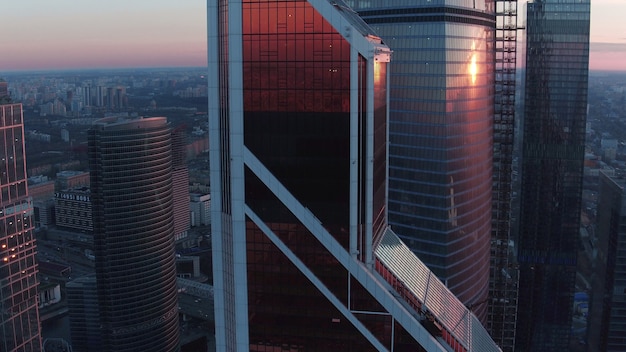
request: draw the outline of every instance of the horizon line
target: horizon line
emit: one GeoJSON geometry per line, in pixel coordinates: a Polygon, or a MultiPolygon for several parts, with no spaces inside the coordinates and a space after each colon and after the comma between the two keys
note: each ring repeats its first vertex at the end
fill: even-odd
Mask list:
{"type": "Polygon", "coordinates": [[[39,73],[62,72],[79,72],[98,71],[118,71],[141,70],[152,70],[175,69],[179,70],[182,69],[208,69],[208,65],[206,66],[139,66],[117,67],[104,67],[82,68],[44,68],[22,69],[16,69],[0,70],[0,75],[22,73],[39,73]]]}
{"type": "MultiPolygon", "coordinates": [[[[121,71],[144,70],[171,70],[194,69],[208,69],[208,65],[206,66],[140,66],[118,67],[106,67],[84,68],[59,68],[37,69],[22,69],[0,70],[0,77],[7,74],[19,74],[30,73],[28,74],[47,73],[72,72],[107,71],[121,71]]],[[[589,68],[589,72],[621,72],[626,73],[626,69],[595,69],[589,68]]],[[[519,67],[515,70],[523,70],[525,67],[519,67]]]]}

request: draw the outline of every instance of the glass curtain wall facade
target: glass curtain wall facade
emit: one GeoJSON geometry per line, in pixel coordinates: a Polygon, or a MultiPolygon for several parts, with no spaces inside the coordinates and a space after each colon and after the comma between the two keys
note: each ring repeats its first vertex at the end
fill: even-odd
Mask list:
{"type": "Polygon", "coordinates": [[[171,144],[171,131],[165,117],[126,119],[112,117],[96,121],[88,133],[88,152],[91,182],[91,194],[94,230],[94,247],[102,346],[102,351],[177,351],[179,342],[178,312],[173,230],[171,144]]]}
{"type": "Polygon", "coordinates": [[[386,221],[387,101],[387,63],[392,52],[345,3],[336,0],[282,1],[219,1],[208,2],[209,34],[209,75],[219,78],[209,82],[209,109],[213,252],[216,350],[259,351],[291,350],[382,351],[500,351],[477,319],[392,232],[386,221]]]}
{"type": "Polygon", "coordinates": [[[519,281],[518,314],[515,349],[521,351],[568,351],[572,314],[578,249],[587,103],[590,4],[588,0],[543,0],[527,4],[526,47],[526,64],[521,174],[520,209],[518,243],[519,281]]]}
{"type": "Polygon", "coordinates": [[[10,104],[6,96],[6,82],[0,82],[0,352],[41,352],[42,345],[39,322],[37,266],[35,261],[36,247],[34,232],[34,220],[32,202],[28,195],[24,141],[22,104],[10,104]]]}
{"type": "Polygon", "coordinates": [[[516,84],[517,54],[517,0],[496,0],[496,45],[495,70],[496,74],[495,91],[494,138],[492,208],[491,268],[490,272],[488,314],[486,326],[491,336],[505,352],[512,352],[515,341],[515,329],[517,305],[517,272],[515,262],[516,253],[512,245],[513,235],[512,199],[514,179],[513,174],[514,150],[514,129],[516,122],[516,95],[518,91],[516,84]]]}
{"type": "MultiPolygon", "coordinates": [[[[371,246],[374,227],[381,235],[386,226],[385,206],[386,176],[386,75],[387,52],[374,64],[373,52],[388,50],[376,37],[366,38],[362,32],[368,29],[356,16],[345,23],[363,48],[354,47],[309,1],[231,1],[214,4],[213,13],[221,18],[216,40],[221,50],[232,48],[237,38],[226,34],[234,27],[225,28],[235,12],[240,14],[241,51],[233,53],[241,56],[242,96],[230,96],[229,84],[237,84],[232,50],[219,52],[221,69],[221,102],[231,101],[230,111],[218,109],[214,129],[231,134],[221,136],[222,144],[212,150],[211,162],[220,162],[210,170],[221,168],[218,181],[212,178],[212,198],[225,191],[220,202],[221,214],[215,216],[213,232],[221,226],[222,239],[213,248],[223,248],[238,240],[226,226],[236,227],[235,216],[239,206],[246,208],[245,227],[245,273],[247,284],[246,336],[225,327],[225,341],[221,343],[219,332],[217,344],[235,345],[243,350],[273,350],[282,346],[292,349],[368,350],[380,347],[380,341],[390,348],[392,318],[378,314],[382,308],[339,263],[299,217],[305,212],[321,222],[345,254],[350,250],[362,262],[373,263],[371,246]],[[352,308],[363,308],[359,318],[371,329],[377,328],[374,346],[315,283],[319,280],[345,304],[352,302],[352,308]],[[253,168],[256,160],[307,210],[293,209],[284,204],[273,185],[253,168]],[[250,154],[243,169],[233,169],[233,162],[225,163],[224,156],[236,157],[235,142],[238,127],[244,134],[240,141],[250,154]],[[240,97],[243,111],[238,122],[231,105],[240,97]],[[286,246],[307,269],[303,272],[280,246],[286,246]],[[232,201],[238,188],[245,188],[243,205],[232,201]],[[275,243],[268,234],[268,230],[278,236],[275,243]],[[365,163],[367,154],[372,156],[373,164],[365,163]],[[366,242],[370,255],[366,259],[366,242]]],[[[419,344],[398,327],[396,344],[413,346],[419,349],[419,344]]],[[[337,17],[342,10],[323,0],[316,5],[337,17]]],[[[216,314],[220,314],[220,274],[226,276],[225,270],[217,269],[216,314]]],[[[229,278],[225,277],[222,285],[224,306],[233,303],[228,296],[229,278]]],[[[222,255],[214,265],[215,269],[227,267],[232,259],[222,255]]],[[[237,281],[237,264],[233,263],[233,275],[237,281]]]]}
{"type": "Polygon", "coordinates": [[[97,352],[101,351],[100,324],[98,304],[97,283],[95,274],[85,276],[69,281],[66,285],[66,292],[72,349],[76,351],[91,352],[97,352]]]}
{"type": "Polygon", "coordinates": [[[600,178],[596,225],[596,232],[597,241],[594,247],[597,251],[593,265],[589,311],[587,323],[587,352],[614,351],[621,351],[626,350],[626,314],[626,302],[623,298],[626,290],[626,183],[623,178],[609,176],[601,171],[600,178]]]}
{"type": "MultiPolygon", "coordinates": [[[[305,1],[272,2],[243,1],[244,144],[299,202],[314,214],[345,251],[349,250],[350,211],[355,209],[358,227],[357,235],[361,243],[357,245],[358,256],[365,263],[366,226],[372,213],[380,216],[374,226],[385,229],[386,131],[386,63],[377,63],[374,79],[374,97],[373,126],[367,126],[367,62],[360,53],[355,64],[362,105],[358,107],[358,135],[351,135],[351,45],[323,16],[305,1]],[[351,137],[358,138],[356,201],[362,206],[357,209],[350,208],[351,137]],[[365,206],[368,193],[366,156],[370,147],[374,153],[373,198],[369,207],[365,206]]],[[[257,224],[248,220],[246,226],[250,342],[257,349],[276,347],[286,343],[297,350],[315,348],[326,350],[367,350],[373,348],[352,325],[342,321],[341,314],[272,243],[257,224]]],[[[338,264],[333,256],[248,168],[245,174],[246,204],[302,261],[341,301],[350,302],[363,310],[362,321],[378,330],[379,340],[390,343],[392,319],[368,314],[369,310],[381,311],[379,305],[338,264]]]]}
{"type": "Polygon", "coordinates": [[[495,13],[493,0],[458,0],[452,1],[352,0],[348,3],[385,41],[394,52],[393,66],[390,71],[389,174],[389,222],[396,233],[484,323],[486,317],[490,251],[494,97],[494,47],[495,13]]]}

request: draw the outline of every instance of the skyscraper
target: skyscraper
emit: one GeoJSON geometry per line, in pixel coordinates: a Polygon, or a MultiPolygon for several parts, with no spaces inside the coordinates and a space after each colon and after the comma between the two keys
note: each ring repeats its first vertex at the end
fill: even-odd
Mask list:
{"type": "Polygon", "coordinates": [[[3,104],[7,104],[10,100],[9,94],[8,91],[8,85],[6,81],[2,79],[0,79],[0,97],[3,104]]]}
{"type": "Polygon", "coordinates": [[[111,117],[96,121],[88,133],[88,152],[91,180],[91,196],[93,217],[95,262],[103,351],[175,351],[178,347],[178,314],[173,232],[171,144],[171,131],[165,117],[129,119],[111,117]]]}
{"type": "Polygon", "coordinates": [[[539,0],[527,4],[525,97],[523,125],[519,230],[518,240],[519,284],[518,315],[516,337],[516,351],[565,351],[568,347],[571,323],[575,282],[580,219],[580,209],[585,143],[589,42],[589,24],[590,4],[588,0],[539,0]]]}
{"type": "Polygon", "coordinates": [[[173,210],[174,238],[177,240],[186,237],[189,229],[191,220],[190,211],[189,180],[189,173],[186,162],[185,130],[181,128],[177,128],[172,133],[172,174],[173,196],[173,210]]]}
{"type": "Polygon", "coordinates": [[[96,352],[101,351],[102,342],[101,337],[98,304],[97,283],[95,275],[87,275],[67,282],[66,287],[66,294],[70,327],[72,348],[77,351],[90,352],[96,352]]]}
{"type": "Polygon", "coordinates": [[[394,52],[394,62],[390,77],[389,170],[389,222],[394,230],[423,261],[443,280],[453,293],[484,321],[486,317],[491,229],[492,172],[494,100],[494,42],[495,16],[493,0],[406,1],[402,0],[349,0],[350,4],[359,14],[385,41],[394,52]]]}
{"type": "Polygon", "coordinates": [[[340,0],[240,1],[215,0],[208,3],[209,43],[209,105],[211,192],[216,344],[218,350],[346,350],[493,351],[498,349],[475,316],[421,263],[387,226],[386,195],[387,161],[387,64],[391,51],[351,9],[340,0]]]}
{"type": "Polygon", "coordinates": [[[626,308],[626,301],[623,300],[626,278],[626,179],[619,177],[610,177],[601,171],[600,178],[596,227],[595,233],[597,240],[594,247],[596,254],[594,260],[588,321],[587,326],[587,351],[592,352],[626,350],[626,317],[623,313],[626,308]]]}
{"type": "Polygon", "coordinates": [[[0,351],[15,352],[41,351],[41,342],[37,296],[38,292],[37,268],[35,259],[36,249],[33,209],[28,193],[24,141],[22,104],[11,103],[8,95],[6,82],[0,80],[0,351]]]}
{"type": "Polygon", "coordinates": [[[514,246],[512,246],[514,233],[514,212],[512,200],[514,179],[513,174],[514,156],[514,129],[516,125],[517,67],[517,37],[518,25],[517,20],[518,4],[517,0],[495,0],[496,11],[495,62],[495,101],[493,134],[494,138],[492,208],[492,230],[488,310],[486,327],[492,337],[505,352],[509,352],[514,350],[517,313],[518,277],[515,262],[516,255],[514,246]]]}

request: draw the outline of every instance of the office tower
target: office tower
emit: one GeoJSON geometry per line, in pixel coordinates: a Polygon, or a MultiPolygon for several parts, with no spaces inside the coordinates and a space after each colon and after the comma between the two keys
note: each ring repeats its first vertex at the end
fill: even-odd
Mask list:
{"type": "Polygon", "coordinates": [[[69,281],[66,285],[67,303],[70,326],[71,341],[73,350],[87,352],[97,352],[101,351],[102,341],[100,335],[100,323],[98,305],[97,283],[95,275],[88,275],[69,281]]]}
{"type": "Polygon", "coordinates": [[[35,200],[33,199],[32,203],[33,207],[34,221],[35,230],[42,228],[46,228],[47,226],[55,224],[54,206],[54,202],[52,199],[44,200],[35,200]]]}
{"type": "Polygon", "coordinates": [[[625,178],[611,177],[600,171],[599,197],[598,195],[597,209],[595,253],[593,265],[589,311],[587,326],[587,351],[591,352],[610,351],[621,351],[626,350],[626,317],[623,313],[626,309],[626,302],[623,298],[626,287],[626,227],[626,194],[625,190],[626,182],[625,178]]]}
{"type": "Polygon", "coordinates": [[[390,75],[389,130],[389,222],[394,230],[422,261],[482,320],[486,319],[490,257],[494,99],[494,44],[495,14],[493,1],[450,0],[446,1],[413,1],[410,6],[406,0],[350,0],[350,4],[394,52],[393,68],[390,75]]]}
{"type": "Polygon", "coordinates": [[[514,210],[512,209],[514,134],[516,110],[517,30],[517,0],[496,0],[495,71],[496,75],[495,82],[494,137],[492,206],[492,225],[491,248],[488,310],[486,327],[494,341],[506,352],[514,351],[517,310],[518,278],[516,267],[512,220],[514,210]]]}
{"type": "Polygon", "coordinates": [[[208,2],[209,44],[209,94],[210,161],[216,344],[218,350],[349,350],[494,351],[498,349],[475,316],[419,261],[386,224],[387,141],[387,64],[391,51],[347,5],[339,0],[281,1],[216,1],[208,2]]]}
{"type": "Polygon", "coordinates": [[[72,105],[74,97],[74,91],[72,90],[68,90],[66,94],[66,100],[65,102],[66,106],[69,111],[73,111],[72,109],[72,105]]]}
{"type": "Polygon", "coordinates": [[[83,87],[83,101],[84,105],[88,107],[92,106],[92,97],[91,84],[86,85],[88,86],[83,87]]]}
{"type": "Polygon", "coordinates": [[[190,210],[192,214],[192,226],[207,225],[211,225],[211,194],[190,193],[190,210]]]}
{"type": "Polygon", "coordinates": [[[40,351],[42,347],[41,342],[37,296],[38,292],[37,267],[35,259],[36,247],[32,202],[28,194],[24,141],[22,104],[11,103],[7,93],[6,82],[0,80],[0,351],[17,352],[40,351]]]}
{"type": "Polygon", "coordinates": [[[116,92],[115,88],[111,87],[107,87],[106,90],[106,98],[107,106],[109,110],[113,110],[116,106],[116,102],[115,93],[116,92]]]}
{"type": "Polygon", "coordinates": [[[57,227],[76,230],[91,234],[93,231],[93,224],[92,209],[90,195],[90,189],[86,187],[81,188],[65,189],[54,193],[54,222],[57,227]]]}
{"type": "Polygon", "coordinates": [[[96,88],[95,105],[98,107],[104,107],[105,105],[105,97],[106,91],[104,86],[98,85],[96,88]]]}
{"type": "Polygon", "coordinates": [[[540,0],[527,4],[525,93],[522,146],[520,209],[518,242],[519,284],[518,313],[515,349],[519,351],[568,351],[575,284],[580,221],[580,209],[585,143],[589,42],[589,17],[590,5],[588,0],[540,0]]]}
{"type": "Polygon", "coordinates": [[[114,103],[116,109],[121,110],[125,107],[125,103],[126,97],[125,88],[121,87],[117,87],[115,90],[114,103]]]}
{"type": "Polygon", "coordinates": [[[88,150],[94,235],[94,247],[103,351],[175,351],[178,347],[178,318],[175,262],[173,240],[171,160],[171,131],[165,117],[127,119],[112,117],[97,120],[88,132],[88,150]]]}
{"type": "Polygon", "coordinates": [[[185,132],[183,128],[177,128],[172,133],[172,173],[173,195],[173,214],[174,236],[175,240],[181,239],[187,236],[187,233],[190,227],[190,207],[189,184],[189,174],[186,162],[185,132]]]}
{"type": "Polygon", "coordinates": [[[0,100],[0,102],[3,102],[3,104],[8,103],[9,99],[8,87],[8,83],[2,79],[0,79],[0,99],[2,99],[4,100],[0,100]],[[3,101],[6,100],[6,102],[3,101]]]}

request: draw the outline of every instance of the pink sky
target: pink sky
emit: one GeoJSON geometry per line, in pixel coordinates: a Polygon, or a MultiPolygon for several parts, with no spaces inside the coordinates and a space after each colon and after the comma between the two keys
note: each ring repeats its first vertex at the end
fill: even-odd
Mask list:
{"type": "Polygon", "coordinates": [[[4,70],[134,67],[206,66],[206,0],[110,0],[106,1],[62,0],[21,0],[3,2],[0,43],[3,52],[0,56],[0,72],[4,70]]]}
{"type": "Polygon", "coordinates": [[[591,0],[591,30],[590,63],[590,69],[595,70],[615,70],[626,71],[626,23],[623,18],[626,13],[626,0],[591,0]]]}
{"type": "Polygon", "coordinates": [[[590,70],[603,70],[626,71],[626,44],[620,43],[591,43],[590,54],[590,70]]]}
{"type": "MultiPolygon", "coordinates": [[[[206,66],[206,0],[110,0],[106,1],[78,0],[16,0],[3,2],[1,28],[0,45],[3,49],[0,58],[0,71],[19,70],[127,67],[206,66]]],[[[626,26],[622,17],[626,12],[626,0],[592,0],[590,69],[619,70],[626,71],[626,26]]],[[[523,1],[520,0],[520,14],[523,1]]]]}

